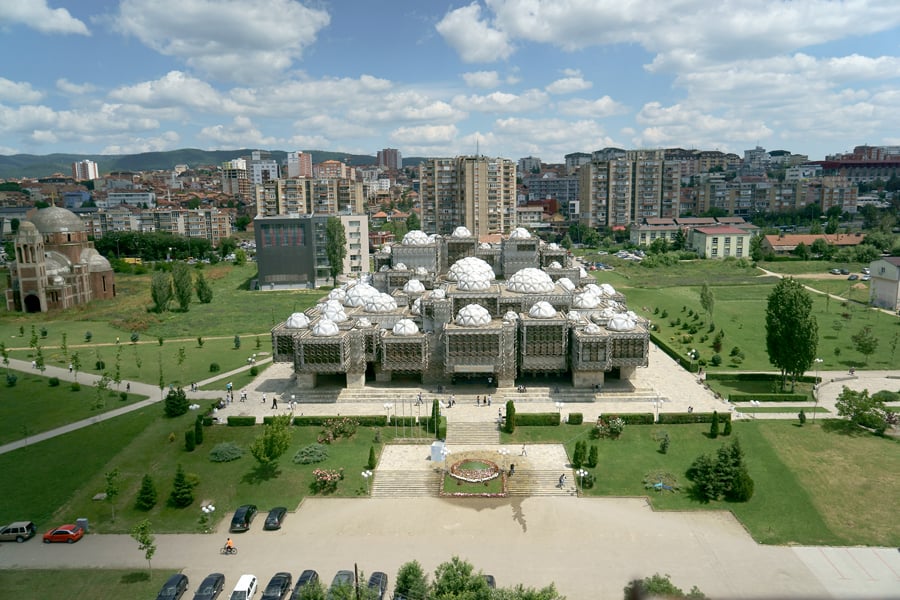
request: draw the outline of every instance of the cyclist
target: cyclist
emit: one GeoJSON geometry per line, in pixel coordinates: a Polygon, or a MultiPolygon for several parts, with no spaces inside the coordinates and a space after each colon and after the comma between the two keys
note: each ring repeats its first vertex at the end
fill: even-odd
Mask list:
{"type": "Polygon", "coordinates": [[[235,550],[235,546],[233,540],[229,537],[226,542],[225,547],[226,551],[228,552],[232,552],[235,550]]]}

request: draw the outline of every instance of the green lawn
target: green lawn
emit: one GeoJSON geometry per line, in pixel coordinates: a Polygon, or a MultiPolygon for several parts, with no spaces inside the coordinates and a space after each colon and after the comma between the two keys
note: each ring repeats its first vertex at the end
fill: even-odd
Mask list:
{"type": "Polygon", "coordinates": [[[72,391],[70,382],[63,381],[56,387],[49,386],[49,378],[41,376],[36,372],[12,371],[18,378],[15,387],[5,387],[3,394],[7,401],[0,403],[0,421],[4,424],[0,431],[0,445],[4,444],[76,421],[95,416],[103,412],[131,404],[145,398],[134,394],[128,394],[125,401],[121,400],[118,392],[114,390],[99,397],[104,403],[103,408],[95,408],[98,398],[97,389],[83,385],[79,391],[72,391]]]}
{"type": "MultiPolygon", "coordinates": [[[[749,393],[768,394],[781,392],[780,381],[764,381],[752,380],[748,381],[727,379],[725,380],[709,378],[706,381],[707,385],[715,392],[719,393],[724,398],[728,398],[730,394],[745,394],[749,393]]],[[[813,384],[805,382],[796,382],[792,393],[797,394],[806,394],[808,401],[813,402],[815,399],[812,395],[813,384]]],[[[784,392],[791,393],[790,381],[789,378],[784,392]]]]}
{"type": "Polygon", "coordinates": [[[769,271],[786,274],[826,274],[832,269],[846,269],[850,272],[860,274],[862,267],[868,267],[868,263],[842,263],[827,261],[808,261],[792,260],[790,261],[776,261],[772,262],[764,261],[758,262],[759,266],[769,271]]]}
{"type": "MultiPolygon", "coordinates": [[[[0,570],[0,587],[3,591],[2,596],[8,598],[36,599],[41,598],[65,598],[69,600],[97,600],[129,598],[151,598],[155,596],[172,572],[158,569],[137,571],[106,569],[65,569],[59,570],[26,569],[22,570],[0,570]]],[[[192,580],[188,594],[201,582],[192,580]]]]}

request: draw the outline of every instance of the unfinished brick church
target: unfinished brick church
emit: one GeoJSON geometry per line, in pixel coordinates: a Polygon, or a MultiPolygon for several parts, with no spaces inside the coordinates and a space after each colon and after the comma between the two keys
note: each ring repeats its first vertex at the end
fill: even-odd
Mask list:
{"type": "Polygon", "coordinates": [[[629,379],[638,367],[648,366],[649,323],[626,308],[625,297],[607,284],[600,284],[574,263],[565,249],[543,242],[520,227],[496,244],[481,243],[464,227],[459,227],[449,236],[428,235],[419,230],[407,233],[400,244],[385,245],[375,256],[375,273],[332,290],[316,307],[294,314],[271,330],[275,362],[292,362],[298,388],[313,388],[326,381],[352,388],[364,387],[367,381],[411,380],[426,385],[447,384],[470,378],[503,387],[514,387],[519,379],[545,375],[569,379],[575,388],[596,388],[609,379],[629,379]]]}

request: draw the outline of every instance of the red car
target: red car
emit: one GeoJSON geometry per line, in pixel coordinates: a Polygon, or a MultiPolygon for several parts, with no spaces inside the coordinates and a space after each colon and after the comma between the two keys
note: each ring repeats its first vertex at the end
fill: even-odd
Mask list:
{"type": "Polygon", "coordinates": [[[74,524],[66,524],[52,530],[43,535],[43,543],[60,542],[73,543],[81,539],[85,533],[81,526],[74,524]]]}

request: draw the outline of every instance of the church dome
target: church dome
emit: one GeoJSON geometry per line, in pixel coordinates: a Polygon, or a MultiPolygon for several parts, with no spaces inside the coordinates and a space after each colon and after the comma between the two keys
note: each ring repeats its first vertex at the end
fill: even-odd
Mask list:
{"type": "Polygon", "coordinates": [[[79,261],[88,265],[89,272],[102,272],[112,270],[111,266],[107,259],[100,254],[95,248],[86,248],[82,250],[79,261]]]}
{"type": "Polygon", "coordinates": [[[531,267],[527,267],[516,272],[507,282],[507,289],[512,292],[531,294],[551,293],[555,288],[555,284],[547,273],[539,269],[531,267]]]}
{"type": "Polygon", "coordinates": [[[71,263],[65,255],[54,251],[47,251],[45,254],[45,264],[46,274],[51,277],[58,275],[65,275],[71,273],[71,263]]]}
{"type": "Polygon", "coordinates": [[[66,209],[54,206],[52,206],[38,210],[31,216],[30,220],[37,228],[40,233],[44,234],[64,232],[62,233],[85,232],[85,226],[82,220],[72,212],[66,209]]]}

